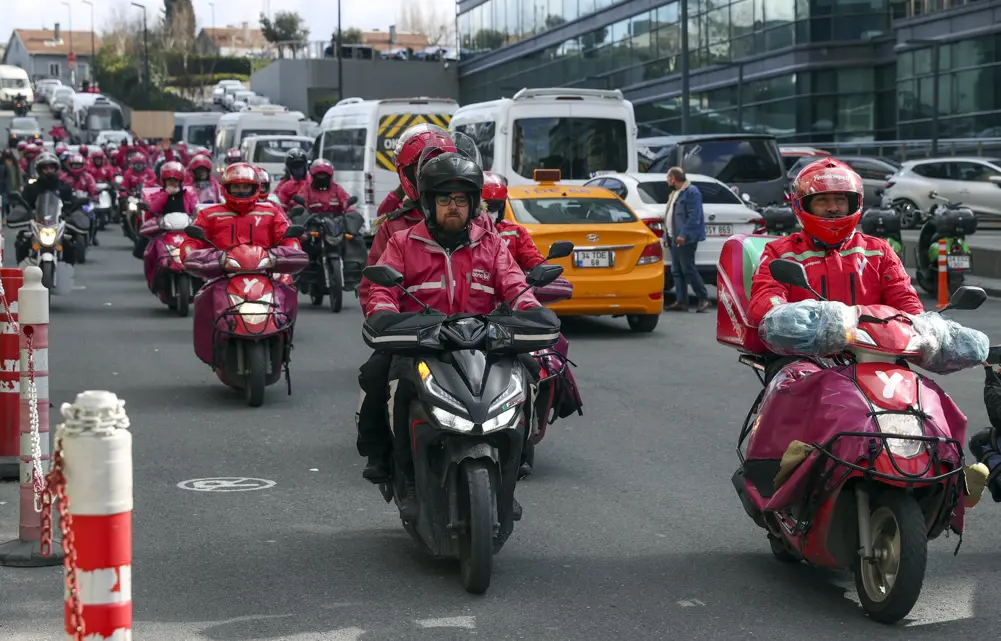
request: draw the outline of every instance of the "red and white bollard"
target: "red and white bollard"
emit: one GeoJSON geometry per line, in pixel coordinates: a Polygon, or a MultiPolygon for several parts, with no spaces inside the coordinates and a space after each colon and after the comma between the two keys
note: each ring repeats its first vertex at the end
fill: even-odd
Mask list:
{"type": "Polygon", "coordinates": [[[20,403],[19,367],[20,355],[18,321],[18,291],[23,284],[22,270],[17,268],[0,268],[0,331],[0,480],[13,480],[19,478],[19,467],[20,442],[19,421],[20,403]]]}
{"type": "Polygon", "coordinates": [[[48,477],[48,492],[44,519],[43,550],[47,548],[51,535],[51,501],[58,502],[63,548],[66,554],[65,629],[67,639],[130,641],[132,624],[131,572],[132,550],[131,514],[133,506],[132,439],[124,403],[115,394],[105,391],[88,391],[77,395],[75,402],[63,404],[61,411],[65,421],[56,432],[56,450],[52,471],[48,477]]]}
{"type": "Polygon", "coordinates": [[[45,490],[45,477],[49,463],[49,415],[48,348],[49,292],[42,284],[42,272],[37,266],[30,266],[24,269],[24,283],[18,292],[20,360],[19,373],[20,410],[19,415],[20,494],[19,539],[0,545],[0,565],[24,567],[36,567],[54,565],[62,562],[61,554],[49,554],[41,547],[42,529],[41,509],[45,490]]]}

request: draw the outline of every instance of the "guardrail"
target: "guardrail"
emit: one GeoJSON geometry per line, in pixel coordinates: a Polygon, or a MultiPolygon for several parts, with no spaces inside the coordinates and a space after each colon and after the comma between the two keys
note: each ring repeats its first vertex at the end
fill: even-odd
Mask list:
{"type": "MultiPolygon", "coordinates": [[[[932,140],[918,140],[849,142],[831,143],[787,143],[780,141],[782,145],[815,147],[840,155],[852,155],[882,157],[902,162],[909,160],[932,157],[932,140]]],[[[1001,157],[1001,138],[965,138],[963,139],[939,139],[936,157],[976,156],[981,157],[1001,157]]]]}

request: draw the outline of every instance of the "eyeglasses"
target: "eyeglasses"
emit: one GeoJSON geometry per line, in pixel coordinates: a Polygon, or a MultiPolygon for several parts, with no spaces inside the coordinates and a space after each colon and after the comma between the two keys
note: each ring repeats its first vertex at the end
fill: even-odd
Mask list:
{"type": "Polygon", "coordinates": [[[436,203],[440,206],[447,206],[451,203],[454,202],[456,206],[461,207],[469,206],[469,197],[466,195],[461,195],[453,196],[445,194],[436,195],[436,203]]]}

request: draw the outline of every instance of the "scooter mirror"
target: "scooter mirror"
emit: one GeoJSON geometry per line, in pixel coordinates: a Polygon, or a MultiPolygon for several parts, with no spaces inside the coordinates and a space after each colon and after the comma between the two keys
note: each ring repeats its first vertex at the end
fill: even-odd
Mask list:
{"type": "Polygon", "coordinates": [[[306,203],[305,199],[301,196],[297,195],[293,196],[292,200],[298,204],[304,206],[306,203]]]}
{"type": "Polygon", "coordinates": [[[186,235],[191,238],[201,240],[205,240],[206,236],[204,231],[201,227],[193,225],[188,225],[184,230],[186,235]]]}
{"type": "Polygon", "coordinates": [[[356,196],[352,196],[347,200],[347,205],[348,207],[352,206],[358,202],[358,197],[356,196]]]}
{"type": "Polygon", "coordinates": [[[769,270],[772,277],[777,281],[784,284],[812,291],[807,278],[805,270],[801,263],[786,259],[774,259],[769,264],[769,270]]]}
{"type": "Polygon", "coordinates": [[[306,231],[304,226],[298,225],[290,225],[287,229],[284,235],[284,238],[298,238],[302,236],[306,231]]]}
{"type": "Polygon", "coordinates": [[[546,257],[547,260],[549,260],[566,257],[572,254],[574,247],[572,241],[560,240],[561,241],[556,241],[552,244],[546,257]]]}
{"type": "Polygon", "coordinates": [[[558,265],[551,265],[543,263],[533,268],[527,275],[526,280],[529,285],[536,287],[543,287],[550,284],[563,274],[563,267],[558,265]]]}
{"type": "Polygon", "coordinates": [[[393,287],[403,282],[403,275],[392,267],[388,265],[375,265],[364,268],[363,276],[367,278],[372,282],[383,287],[393,287]]]}
{"type": "Polygon", "coordinates": [[[962,286],[956,290],[951,297],[948,305],[940,311],[944,311],[951,309],[955,309],[968,311],[977,309],[987,300],[987,293],[982,288],[970,286],[962,286]]]}
{"type": "Polygon", "coordinates": [[[1001,345],[994,345],[990,346],[988,354],[987,363],[997,365],[1001,365],[1001,345]]]}

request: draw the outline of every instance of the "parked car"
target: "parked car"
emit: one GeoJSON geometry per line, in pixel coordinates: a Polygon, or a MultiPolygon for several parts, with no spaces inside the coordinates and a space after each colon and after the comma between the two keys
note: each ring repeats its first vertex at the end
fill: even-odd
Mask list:
{"type": "MultiPolygon", "coordinates": [[[[711,177],[697,174],[688,174],[688,179],[702,193],[707,239],[699,244],[696,253],[696,264],[700,273],[709,285],[716,283],[717,265],[725,240],[735,234],[751,234],[762,227],[763,221],[760,215],[740,198],[724,183],[711,177]]],[[[665,220],[666,206],[671,190],[663,174],[641,173],[607,173],[586,182],[585,186],[602,187],[611,191],[624,201],[657,236],[662,238],[666,230],[665,220]]],[[[673,285],[673,280],[668,276],[665,282],[669,291],[673,285]]],[[[670,261],[665,259],[665,272],[670,272],[670,261]]]]}
{"type": "Polygon", "coordinates": [[[26,141],[33,143],[41,142],[43,134],[36,118],[32,117],[15,117],[11,119],[8,129],[8,143],[10,147],[16,147],[19,142],[26,141]]]}
{"type": "Polygon", "coordinates": [[[1001,224],[1001,159],[982,157],[950,157],[906,161],[898,171],[889,178],[886,184],[886,195],[901,212],[904,228],[913,228],[919,219],[918,212],[928,212],[935,203],[929,196],[929,192],[934,191],[950,201],[964,204],[976,214],[981,223],[1001,224]]]}
{"type": "Polygon", "coordinates": [[[53,91],[58,87],[63,85],[59,79],[41,79],[35,85],[35,96],[36,102],[46,104],[50,101],[53,91]]]}
{"type": "Polygon", "coordinates": [[[242,89],[244,85],[239,80],[220,80],[217,84],[212,93],[213,103],[216,104],[222,104],[228,88],[233,87],[238,89],[242,89]]]}
{"type": "MultiPolygon", "coordinates": [[[[900,165],[894,161],[878,157],[854,156],[844,156],[838,155],[832,157],[850,166],[862,179],[864,187],[864,204],[875,205],[880,202],[880,195],[876,192],[884,189],[890,176],[900,169],[900,165]]],[[[821,156],[803,156],[793,165],[789,172],[790,180],[794,180],[801,170],[809,163],[829,155],[821,156]]]]}
{"type": "Polygon", "coordinates": [[[790,181],[794,180],[798,172],[794,173],[793,170],[794,166],[798,164],[801,159],[806,158],[816,159],[818,157],[831,155],[830,152],[814,147],[804,146],[779,145],[779,150],[790,181]]]}
{"type": "Polygon", "coordinates": [[[49,101],[50,109],[53,115],[57,117],[61,117],[63,111],[71,106],[76,92],[70,87],[66,86],[58,86],[53,90],[49,101]]]}

